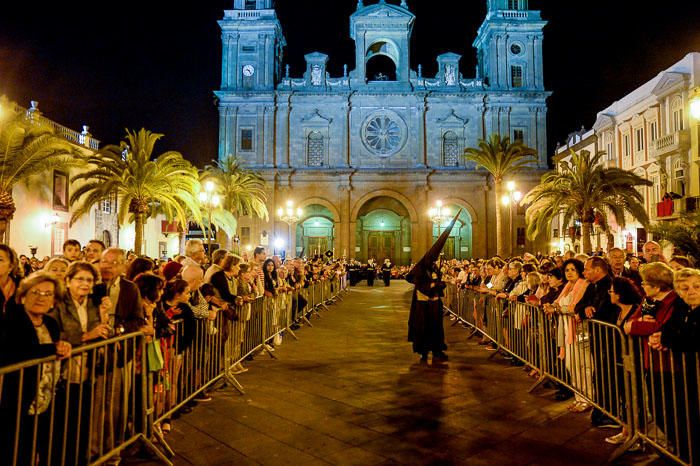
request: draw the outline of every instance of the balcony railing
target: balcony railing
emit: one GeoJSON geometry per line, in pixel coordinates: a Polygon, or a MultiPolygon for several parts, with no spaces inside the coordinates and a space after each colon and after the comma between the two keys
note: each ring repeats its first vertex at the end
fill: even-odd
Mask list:
{"type": "Polygon", "coordinates": [[[88,133],[86,128],[83,133],[76,131],[59,124],[52,120],[38,113],[38,108],[35,107],[28,109],[16,104],[14,111],[20,114],[24,113],[27,120],[35,121],[38,123],[47,125],[54,129],[56,135],[76,144],[95,150],[99,149],[100,141],[94,138],[88,133]]]}
{"type": "Polygon", "coordinates": [[[667,199],[656,204],[656,219],[672,219],[685,214],[695,213],[700,211],[700,197],[696,196],[690,196],[677,199],[667,199]]]}
{"type": "Polygon", "coordinates": [[[690,133],[686,130],[681,130],[665,136],[660,137],[651,143],[650,148],[650,156],[657,159],[666,155],[690,149],[690,133]]]}

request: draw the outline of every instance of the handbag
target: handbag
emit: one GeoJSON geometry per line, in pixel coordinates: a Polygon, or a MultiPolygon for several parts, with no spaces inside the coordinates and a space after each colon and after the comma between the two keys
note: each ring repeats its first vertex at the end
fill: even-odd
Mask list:
{"type": "Polygon", "coordinates": [[[156,372],[162,370],[164,366],[164,362],[163,357],[160,346],[160,339],[154,339],[147,344],[147,358],[148,370],[152,372],[156,372]]]}

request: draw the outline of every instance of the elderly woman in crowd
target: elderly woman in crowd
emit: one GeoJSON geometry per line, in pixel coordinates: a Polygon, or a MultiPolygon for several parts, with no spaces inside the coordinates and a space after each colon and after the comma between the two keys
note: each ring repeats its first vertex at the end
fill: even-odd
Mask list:
{"type": "Polygon", "coordinates": [[[668,351],[672,352],[677,371],[674,376],[677,388],[687,385],[686,392],[677,394],[677,403],[676,410],[679,426],[685,426],[687,419],[690,428],[679,430],[679,452],[682,459],[687,462],[691,462],[688,448],[693,451],[696,459],[700,453],[700,411],[698,387],[698,370],[700,354],[700,269],[683,268],[676,272],[674,282],[675,290],[687,306],[677,308],[661,331],[654,334],[649,338],[649,344],[655,351],[668,351]]]}
{"type": "Polygon", "coordinates": [[[15,295],[22,273],[16,252],[10,247],[4,244],[0,244],[0,291],[0,322],[8,310],[12,309],[15,304],[15,295]]]}
{"type": "MultiPolygon", "coordinates": [[[[34,367],[22,372],[13,372],[4,377],[0,399],[0,464],[12,464],[13,443],[17,440],[19,464],[47,464],[49,459],[48,451],[51,416],[51,405],[59,375],[60,366],[55,361],[41,364],[38,371],[34,367]],[[35,428],[37,433],[37,442],[32,441],[35,428]],[[18,426],[15,417],[19,408],[18,426]]],[[[15,299],[18,305],[8,312],[0,328],[0,366],[56,355],[61,359],[69,357],[71,352],[71,344],[60,340],[60,330],[56,321],[48,315],[56,300],[62,298],[62,285],[55,276],[44,272],[35,272],[21,282],[17,288],[15,299]]]]}
{"type": "Polygon", "coordinates": [[[49,260],[46,264],[43,269],[45,271],[54,274],[59,280],[62,284],[64,282],[69,263],[65,258],[57,257],[49,260]]]}
{"type": "Polygon", "coordinates": [[[655,422],[657,427],[663,430],[668,441],[672,442],[676,437],[675,423],[673,418],[667,419],[666,414],[674,412],[673,397],[667,395],[666,391],[672,388],[673,380],[671,363],[668,353],[654,351],[650,351],[649,343],[649,336],[661,330],[666,323],[672,316],[676,309],[681,308],[684,304],[673,289],[674,278],[673,271],[669,266],[661,262],[652,262],[640,268],[643,290],[646,296],[645,302],[625,323],[623,327],[626,333],[633,336],[639,337],[635,343],[641,346],[640,354],[643,354],[643,360],[649,400],[653,404],[649,406],[649,410],[655,414],[655,422]]]}
{"type": "MultiPolygon", "coordinates": [[[[112,305],[108,296],[103,297],[96,303],[91,294],[95,283],[99,280],[97,269],[89,262],[75,261],[68,267],[65,279],[67,293],[50,314],[58,323],[61,339],[70,342],[73,348],[98,340],[108,338],[110,330],[107,314],[112,305]]],[[[91,360],[94,356],[94,350],[92,354],[82,353],[72,358],[66,365],[64,373],[64,383],[57,392],[57,413],[68,412],[67,425],[72,428],[65,432],[55,432],[54,446],[63,445],[63,436],[66,435],[66,445],[65,458],[69,461],[77,460],[77,464],[86,464],[88,460],[90,406],[92,405],[92,381],[96,375],[90,373],[91,360]],[[69,438],[71,434],[79,434],[79,442],[77,452],[75,443],[69,438]]],[[[58,423],[61,428],[63,423],[58,423]]]]}

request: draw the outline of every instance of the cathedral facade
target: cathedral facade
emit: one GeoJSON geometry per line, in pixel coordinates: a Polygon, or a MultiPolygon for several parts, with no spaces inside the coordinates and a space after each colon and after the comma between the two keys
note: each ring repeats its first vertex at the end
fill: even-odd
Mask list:
{"type": "MultiPolygon", "coordinates": [[[[219,23],[223,34],[222,87],[217,91],[220,119],[219,158],[235,154],[247,168],[260,172],[268,182],[270,221],[240,219],[239,234],[242,247],[261,244],[278,253],[307,256],[326,251],[360,260],[389,258],[396,264],[407,264],[419,258],[449,220],[445,214],[463,210],[445,248],[446,257],[482,257],[495,252],[495,208],[504,208],[496,201],[486,172],[463,160],[464,149],[495,133],[522,141],[539,152],[538,161],[517,179],[519,189],[526,192],[547,168],[546,128],[547,96],[543,81],[542,43],[544,22],[537,11],[528,10],[527,0],[488,0],[487,14],[474,41],[478,63],[474,78],[463,78],[459,54],[446,53],[436,57],[439,73],[430,77],[411,67],[410,43],[415,17],[404,0],[366,4],[360,0],[350,19],[350,34],[355,43],[355,64],[351,70],[346,65],[342,76],[331,76],[327,69],[329,56],[320,52],[306,54],[306,68],[302,76],[291,76],[283,56],[286,40],[271,0],[237,0],[219,23]],[[302,210],[299,219],[281,219],[276,211],[289,203],[302,210]],[[443,206],[443,218],[428,213],[440,201],[443,206]]],[[[533,247],[524,240],[522,209],[512,205],[504,213],[513,252],[533,247]]]]}

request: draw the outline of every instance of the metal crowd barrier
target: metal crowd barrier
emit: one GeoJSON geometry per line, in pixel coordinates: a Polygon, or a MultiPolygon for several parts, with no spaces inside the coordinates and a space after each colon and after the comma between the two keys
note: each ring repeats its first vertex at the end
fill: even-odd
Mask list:
{"type": "Polygon", "coordinates": [[[447,291],[450,295],[445,309],[457,319],[496,344],[499,353],[511,356],[534,368],[539,374],[538,381],[530,388],[530,392],[548,380],[564,385],[574,391],[577,401],[589,404],[611,418],[621,426],[625,426],[628,433],[627,440],[611,455],[611,460],[617,459],[640,440],[650,445],[668,458],[680,464],[700,464],[700,413],[698,389],[700,385],[700,358],[697,353],[685,353],[651,350],[643,338],[627,336],[617,325],[587,319],[582,321],[570,312],[545,313],[539,306],[503,300],[471,290],[463,290],[448,285],[447,291]]]}
{"type": "Polygon", "coordinates": [[[143,333],[133,333],[97,343],[74,347],[70,358],[59,362],[53,357],[28,361],[0,368],[0,465],[77,465],[100,464],[120,456],[121,452],[139,440],[167,464],[167,459],[150,441],[149,432],[148,385],[145,371],[146,355],[143,350],[143,333]]]}
{"type": "Polygon", "coordinates": [[[167,455],[174,456],[160,429],[161,424],[204,390],[223,378],[243,394],[243,388],[233,373],[234,366],[261,349],[275,356],[265,345],[276,342],[286,332],[296,337],[290,327],[297,321],[306,319],[323,305],[337,300],[344,287],[336,280],[324,280],[311,284],[308,288],[272,297],[261,297],[237,307],[234,320],[219,312],[215,320],[174,321],[171,336],[159,339],[146,339],[142,333],[135,333],[73,348],[71,358],[59,362],[53,357],[24,362],[0,368],[0,465],[97,465],[117,459],[133,444],[140,441],[165,464],[171,464],[166,455],[150,440],[154,438],[167,455]]]}

